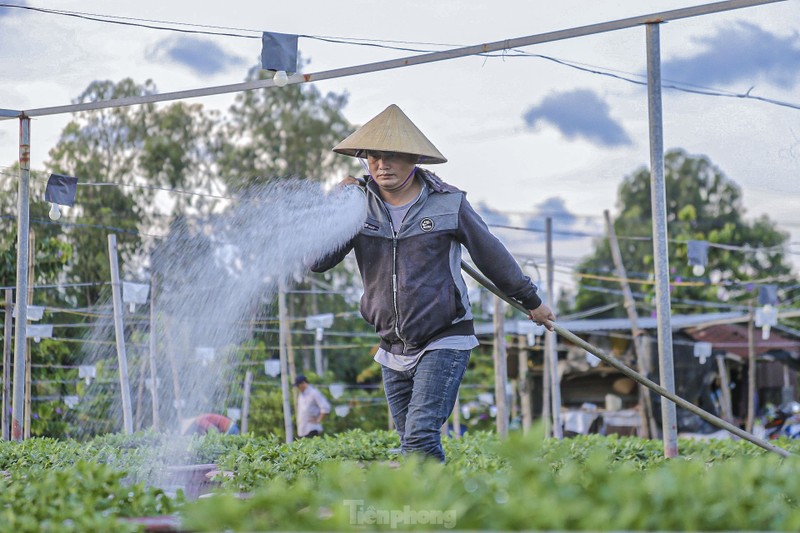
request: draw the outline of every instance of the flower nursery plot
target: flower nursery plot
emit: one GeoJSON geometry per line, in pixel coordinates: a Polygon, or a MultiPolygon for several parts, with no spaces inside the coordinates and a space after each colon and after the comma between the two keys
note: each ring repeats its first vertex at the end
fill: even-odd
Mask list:
{"type": "Polygon", "coordinates": [[[448,462],[444,465],[398,456],[398,437],[391,432],[350,432],[286,444],[275,439],[212,435],[181,440],[153,433],[101,437],[87,443],[42,439],[0,443],[1,498],[0,527],[10,531],[138,531],[147,527],[131,518],[166,516],[174,518],[175,530],[206,531],[421,529],[578,530],[797,530],[800,526],[798,464],[795,456],[785,459],[740,441],[680,441],[681,457],[665,460],[660,442],[628,437],[585,436],[561,441],[544,439],[537,432],[500,442],[493,433],[476,433],[444,441],[448,462]],[[164,475],[172,466],[213,463],[218,469],[207,494],[197,499],[186,498],[187,490],[164,475]]]}

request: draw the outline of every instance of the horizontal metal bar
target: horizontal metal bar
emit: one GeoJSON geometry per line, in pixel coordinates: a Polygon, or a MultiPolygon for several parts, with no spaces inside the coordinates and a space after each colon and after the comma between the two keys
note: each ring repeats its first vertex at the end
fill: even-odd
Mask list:
{"type": "MultiPolygon", "coordinates": [[[[287,79],[289,84],[305,83],[411,66],[504,50],[624,29],[650,23],[658,23],[767,4],[786,1],[787,0],[728,0],[709,4],[666,11],[562,30],[442,51],[424,54],[397,59],[307,74],[294,74],[287,79]]],[[[269,79],[173,92],[59,106],[38,108],[25,111],[26,116],[34,117],[59,114],[176,100],[244,91],[275,86],[274,82],[269,79]]]]}
{"type": "Polygon", "coordinates": [[[23,112],[18,110],[4,109],[0,108],[0,118],[18,118],[21,116],[23,112]]]}

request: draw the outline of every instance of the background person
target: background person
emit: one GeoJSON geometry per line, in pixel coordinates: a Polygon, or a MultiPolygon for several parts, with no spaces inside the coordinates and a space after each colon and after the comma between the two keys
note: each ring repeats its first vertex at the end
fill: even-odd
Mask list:
{"type": "MultiPolygon", "coordinates": [[[[462,244],[478,268],[507,295],[522,303],[529,312],[530,319],[552,331],[555,316],[537,295],[537,288],[468,202],[464,192],[444,182],[436,175],[415,165],[442,163],[448,161],[396,105],[392,105],[333,148],[334,152],[364,159],[368,173],[366,179],[367,216],[362,229],[347,245],[310,267],[314,272],[323,272],[337,265],[353,249],[365,288],[361,304],[362,317],[374,327],[382,341],[374,359],[381,364],[385,392],[400,439],[403,453],[416,452],[444,461],[440,430],[451,412],[473,348],[477,346],[467,287],[461,275],[462,244]]],[[[342,184],[358,184],[356,179],[348,176],[342,184]]]]}
{"type": "Polygon", "coordinates": [[[299,392],[297,402],[297,430],[299,438],[320,436],[323,431],[322,423],[326,415],[330,413],[331,407],[328,401],[316,388],[309,384],[307,379],[304,375],[300,374],[295,377],[294,385],[298,388],[299,392]]]}
{"type": "Polygon", "coordinates": [[[191,435],[193,434],[204,435],[210,432],[215,432],[227,434],[239,434],[239,429],[235,421],[225,416],[211,413],[205,413],[194,417],[183,420],[181,426],[181,435],[191,435]]]}

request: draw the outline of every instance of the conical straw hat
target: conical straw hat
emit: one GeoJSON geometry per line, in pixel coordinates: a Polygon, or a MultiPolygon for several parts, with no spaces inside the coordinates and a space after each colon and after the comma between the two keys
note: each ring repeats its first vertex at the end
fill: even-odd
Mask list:
{"type": "Polygon", "coordinates": [[[335,152],[353,157],[364,156],[358,153],[367,150],[388,151],[419,155],[418,163],[425,164],[445,163],[447,160],[402,111],[397,105],[392,104],[332,149],[335,152]]]}

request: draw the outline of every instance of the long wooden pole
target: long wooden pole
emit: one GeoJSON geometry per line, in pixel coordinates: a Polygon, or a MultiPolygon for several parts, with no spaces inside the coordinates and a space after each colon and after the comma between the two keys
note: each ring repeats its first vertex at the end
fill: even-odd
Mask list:
{"type": "MultiPolygon", "coordinates": [[[[638,326],[638,315],[631,288],[627,281],[627,274],[614,227],[609,211],[605,209],[604,214],[607,233],[617,276],[620,280],[621,287],[623,294],[624,306],[631,326],[632,342],[639,372],[645,376],[649,375],[650,362],[645,358],[642,347],[642,333],[638,326]]],[[[648,389],[640,384],[638,390],[641,436],[648,438],[655,434],[655,424],[652,412],[652,405],[648,389]]]]}
{"type": "Polygon", "coordinates": [[[747,333],[748,337],[748,394],[747,413],[746,428],[748,432],[752,432],[754,426],[756,405],[756,391],[757,367],[755,346],[754,317],[753,309],[751,304],[748,312],[749,317],[747,333]]]}
{"type": "Polygon", "coordinates": [[[152,424],[153,430],[158,431],[160,428],[160,413],[157,364],[156,363],[156,358],[158,334],[156,306],[156,293],[157,283],[155,274],[151,276],[150,299],[150,322],[149,327],[150,331],[149,340],[149,348],[148,352],[151,384],[152,414],[152,424]]]}
{"type": "MultiPolygon", "coordinates": [[[[695,414],[715,426],[725,430],[765,449],[785,457],[793,456],[789,452],[747,432],[698,407],[631,369],[601,349],[592,345],[556,323],[554,327],[555,331],[568,341],[593,354],[628,377],[652,390],[683,408],[695,414]]],[[[489,280],[469,264],[462,261],[462,269],[496,295],[502,298],[513,307],[528,316],[528,310],[520,303],[507,296],[489,280]]]]}
{"type": "Polygon", "coordinates": [[[249,417],[250,399],[253,376],[252,371],[247,370],[245,375],[243,391],[242,417],[241,430],[242,434],[247,434],[249,427],[249,417]]]}
{"type": "Polygon", "coordinates": [[[529,352],[525,338],[519,335],[518,340],[519,349],[518,352],[519,374],[518,385],[520,400],[520,409],[522,421],[522,429],[524,434],[527,434],[532,425],[532,416],[531,393],[528,372],[528,356],[529,352]]]}
{"type": "Polygon", "coordinates": [[[287,314],[286,293],[282,283],[278,293],[279,321],[279,351],[281,370],[281,382],[283,405],[284,425],[287,444],[293,442],[294,438],[292,419],[291,397],[289,379],[289,369],[287,351],[288,338],[290,331],[287,314]]]}
{"type": "Polygon", "coordinates": [[[125,340],[125,335],[123,321],[123,308],[117,249],[116,234],[108,234],[108,243],[109,257],[112,282],[112,296],[116,342],[123,415],[123,425],[125,434],[133,434],[133,427],[132,409],[125,340]]]}

